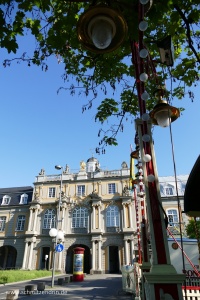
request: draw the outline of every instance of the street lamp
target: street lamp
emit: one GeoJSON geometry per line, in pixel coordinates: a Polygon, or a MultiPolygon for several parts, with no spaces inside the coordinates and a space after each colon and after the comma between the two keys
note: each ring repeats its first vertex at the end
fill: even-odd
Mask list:
{"type": "Polygon", "coordinates": [[[107,5],[103,4],[92,6],[80,16],[77,27],[79,41],[83,44],[85,48],[93,52],[100,53],[107,53],[113,51],[119,47],[123,42],[127,34],[127,25],[125,20],[123,16],[119,11],[114,9],[107,5]]]}
{"type": "MultiPolygon", "coordinates": [[[[57,214],[57,218],[56,227],[58,228],[51,228],[49,232],[50,237],[55,238],[55,245],[61,243],[64,238],[64,234],[63,231],[59,228],[59,223],[63,221],[61,220],[60,219],[60,209],[62,201],[62,183],[63,167],[57,165],[56,164],[55,169],[60,170],[62,170],[61,175],[60,186],[60,190],[58,206],[57,214]]],[[[53,289],[54,285],[55,269],[56,248],[55,250],[54,248],[53,254],[52,271],[52,279],[51,286],[53,289]]]]}
{"type": "Polygon", "coordinates": [[[167,127],[169,126],[171,122],[175,121],[180,115],[180,110],[175,107],[169,105],[165,99],[164,101],[160,95],[160,98],[158,104],[156,104],[152,111],[149,113],[151,120],[152,118],[152,122],[154,125],[158,125],[162,127],[167,127]]]}

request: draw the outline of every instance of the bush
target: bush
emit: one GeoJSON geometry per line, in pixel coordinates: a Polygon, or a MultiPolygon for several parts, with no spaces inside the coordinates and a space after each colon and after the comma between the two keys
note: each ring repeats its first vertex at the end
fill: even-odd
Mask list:
{"type": "Polygon", "coordinates": [[[10,283],[19,281],[32,280],[38,278],[50,276],[49,277],[52,275],[51,271],[43,270],[4,270],[0,270],[0,284],[10,283]]]}

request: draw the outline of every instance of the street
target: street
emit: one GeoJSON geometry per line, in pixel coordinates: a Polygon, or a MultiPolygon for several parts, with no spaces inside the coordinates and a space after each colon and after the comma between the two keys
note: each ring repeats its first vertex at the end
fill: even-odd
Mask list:
{"type": "MultiPolygon", "coordinates": [[[[0,292],[0,299],[5,300],[7,291],[8,292],[16,289],[20,290],[18,299],[26,300],[27,299],[36,299],[40,300],[44,299],[51,298],[51,300],[56,300],[60,297],[62,299],[86,299],[90,300],[95,299],[101,300],[102,299],[108,299],[112,300],[119,299],[133,299],[133,295],[125,293],[122,289],[122,276],[119,274],[99,274],[97,275],[87,275],[83,282],[75,282],[65,283],[63,286],[57,285],[57,279],[55,279],[55,284],[54,288],[51,288],[51,278],[47,278],[38,280],[33,280],[28,282],[9,284],[5,285],[1,285],[0,292]],[[25,290],[25,286],[29,284],[35,284],[33,295],[26,295],[25,290]],[[37,291],[37,286],[38,282],[45,282],[45,290],[42,292],[37,291]]],[[[59,276],[60,278],[65,276],[59,276]]]]}

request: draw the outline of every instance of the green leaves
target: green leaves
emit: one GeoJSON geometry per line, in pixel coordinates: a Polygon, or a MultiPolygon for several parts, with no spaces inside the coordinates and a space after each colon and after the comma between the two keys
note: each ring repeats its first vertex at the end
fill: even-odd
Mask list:
{"type": "MultiPolygon", "coordinates": [[[[63,78],[66,83],[66,89],[70,90],[72,97],[78,91],[88,97],[90,105],[98,96],[102,94],[102,101],[96,111],[96,120],[102,124],[111,118],[117,117],[116,129],[111,128],[111,138],[105,132],[105,138],[101,142],[110,145],[116,143],[114,134],[122,129],[123,119],[131,119],[139,114],[137,90],[132,87],[135,80],[135,69],[132,60],[130,43],[138,40],[138,17],[136,1],[125,0],[111,1],[111,5],[122,13],[128,25],[128,34],[122,46],[112,53],[102,54],[91,53],[80,44],[77,34],[77,23],[80,16],[90,6],[91,2],[76,2],[56,0],[47,0],[43,1],[37,0],[0,0],[0,47],[7,49],[8,53],[16,53],[18,48],[17,37],[29,34],[35,38],[35,49],[26,56],[22,55],[21,60],[28,62],[28,65],[34,64],[42,67],[42,69],[47,70],[47,58],[52,55],[63,62],[64,68],[63,78]]],[[[156,103],[154,95],[158,85],[163,85],[164,81],[169,79],[173,83],[172,92],[166,92],[167,96],[183,99],[187,92],[192,100],[196,97],[191,89],[199,82],[200,74],[200,29],[199,0],[168,0],[164,1],[154,0],[151,9],[146,13],[145,18],[149,25],[145,32],[144,43],[152,57],[151,61],[144,60],[144,67],[149,76],[149,80],[145,84],[145,88],[150,95],[150,100],[146,102],[146,109],[150,111],[156,103]],[[156,64],[156,74],[152,67],[152,60],[158,62],[160,58],[156,42],[168,35],[172,36],[175,49],[175,66],[169,69],[162,65],[156,64]]],[[[3,65],[10,65],[12,60],[6,60],[3,65]]]]}
{"type": "Polygon", "coordinates": [[[97,113],[95,117],[95,119],[100,121],[102,123],[106,120],[112,115],[116,113],[118,113],[118,103],[113,99],[112,99],[107,98],[102,101],[100,106],[97,109],[98,112],[97,113]]]}

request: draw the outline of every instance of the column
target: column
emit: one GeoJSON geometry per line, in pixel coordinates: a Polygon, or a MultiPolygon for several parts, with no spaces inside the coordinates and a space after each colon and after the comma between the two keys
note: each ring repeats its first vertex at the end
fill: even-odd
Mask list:
{"type": "Polygon", "coordinates": [[[95,229],[95,205],[92,205],[93,209],[93,229],[95,229]]]}
{"type": "Polygon", "coordinates": [[[134,245],[133,240],[130,240],[130,250],[131,254],[130,261],[131,259],[130,263],[133,264],[133,257],[134,245]]]}
{"type": "Polygon", "coordinates": [[[33,227],[33,233],[35,231],[37,218],[38,208],[35,208],[34,222],[33,227]]]}
{"type": "Polygon", "coordinates": [[[98,228],[101,229],[101,209],[100,211],[101,206],[99,204],[98,206],[98,213],[99,217],[98,222],[98,228]]]}
{"type": "Polygon", "coordinates": [[[102,242],[100,239],[98,242],[98,270],[102,270],[102,249],[101,248],[102,242]]]}
{"type": "Polygon", "coordinates": [[[92,241],[92,270],[95,270],[95,241],[92,241]]]}
{"type": "Polygon", "coordinates": [[[28,231],[31,231],[32,219],[33,213],[33,209],[31,206],[30,210],[30,214],[28,227],[28,231]]]}
{"type": "Polygon", "coordinates": [[[128,265],[129,264],[128,257],[129,259],[128,252],[128,243],[126,239],[124,242],[125,250],[124,248],[125,258],[125,265],[128,265]]]}
{"type": "Polygon", "coordinates": [[[126,216],[125,205],[127,204],[123,203],[122,206],[123,204],[123,220],[124,218],[123,223],[123,227],[126,228],[126,216]]]}
{"type": "Polygon", "coordinates": [[[26,264],[28,249],[28,243],[29,242],[25,241],[25,247],[23,260],[22,269],[26,269],[26,264]]]}
{"type": "Polygon", "coordinates": [[[98,195],[101,196],[101,182],[97,182],[98,186],[98,195]]]}
{"type": "Polygon", "coordinates": [[[131,208],[131,204],[128,205],[129,214],[129,218],[130,228],[133,228],[133,218],[132,220],[133,217],[131,208]]]}
{"type": "Polygon", "coordinates": [[[31,270],[32,268],[33,256],[32,258],[33,254],[32,256],[33,252],[33,241],[31,241],[30,247],[29,258],[28,269],[31,270]]]}

